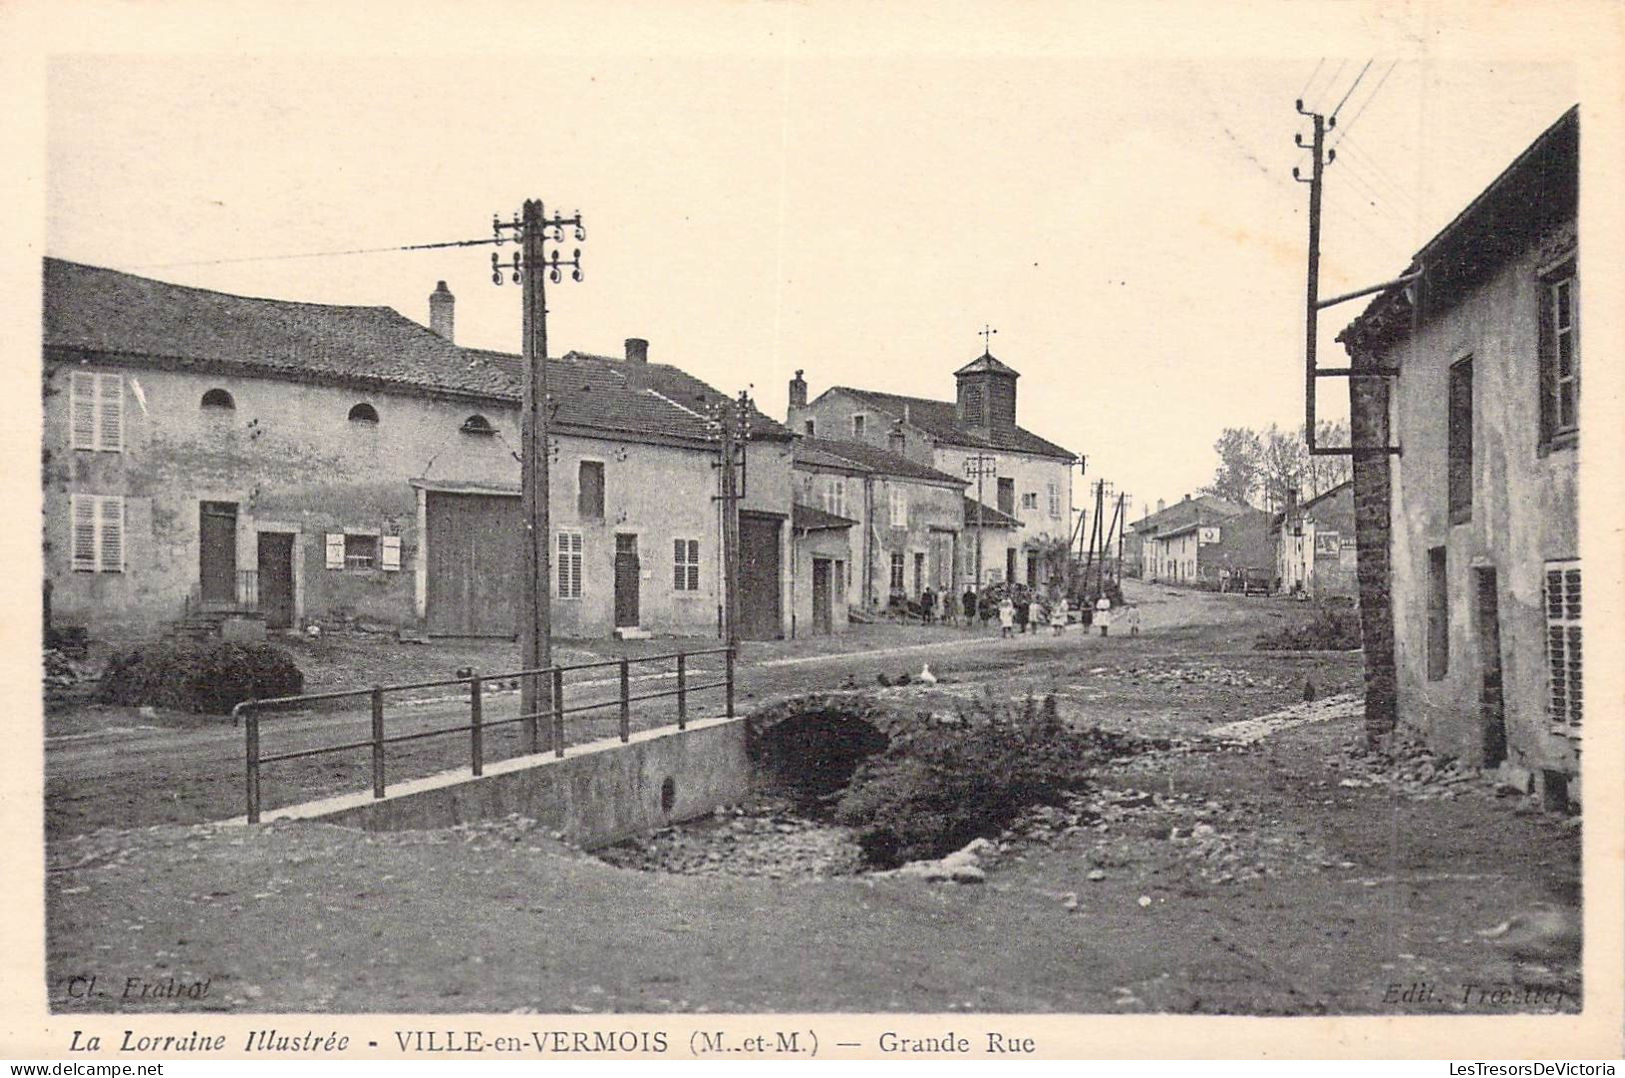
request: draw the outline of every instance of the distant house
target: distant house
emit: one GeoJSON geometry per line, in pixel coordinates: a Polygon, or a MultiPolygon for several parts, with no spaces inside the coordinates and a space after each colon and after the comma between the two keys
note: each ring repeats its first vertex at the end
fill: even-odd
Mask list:
{"type": "Polygon", "coordinates": [[[966,492],[1006,519],[1019,523],[1014,542],[993,542],[1000,552],[990,558],[987,539],[1005,530],[988,524],[983,544],[982,583],[1009,580],[1034,586],[1051,584],[1049,550],[1066,544],[1071,535],[1071,477],[1076,454],[1017,425],[1017,372],[986,352],[955,372],[956,399],[944,401],[841,386],[831,387],[809,403],[807,384],[799,370],[790,384],[788,425],[797,435],[862,442],[903,455],[942,473],[967,479],[966,492]],[[974,472],[983,469],[980,486],[974,472]]]}
{"type": "Polygon", "coordinates": [[[1133,527],[1141,546],[1142,574],[1149,581],[1219,587],[1235,572],[1246,569],[1268,570],[1274,558],[1269,532],[1270,517],[1266,512],[1210,495],[1187,496],[1181,501],[1140,519],[1133,527]]]}
{"type": "MultiPolygon", "coordinates": [[[[520,590],[519,357],[457,346],[452,339],[453,298],[443,283],[430,298],[432,331],[387,308],[339,306],[227,295],[56,259],[44,260],[44,471],[46,567],[55,618],[105,636],[144,636],[196,618],[278,629],[356,623],[449,636],[513,636],[520,590]]],[[[573,353],[549,363],[554,442],[551,491],[554,624],[560,635],[605,636],[615,629],[714,634],[721,591],[717,470],[705,409],[726,397],[674,367],[647,362],[647,343],[631,339],[624,359],[573,353]]],[[[782,426],[758,414],[748,452],[748,486],[741,506],[742,622],[747,636],[782,636],[789,624],[790,435],[782,426]]]]}
{"type": "Polygon", "coordinates": [[[1577,799],[1583,711],[1582,580],[1578,503],[1582,323],[1578,263],[1579,112],[1570,109],[1410,260],[1405,282],[1383,290],[1339,336],[1361,377],[1351,381],[1351,444],[1371,451],[1354,456],[1354,485],[1369,724],[1380,730],[1399,722],[1442,751],[1533,783],[1554,808],[1577,799]]]}
{"type": "MultiPolygon", "coordinates": [[[[873,614],[893,601],[917,600],[928,587],[936,596],[951,592],[967,578],[963,478],[940,472],[907,456],[863,442],[802,436],[795,441],[796,505],[818,509],[851,524],[847,562],[852,572],[834,567],[846,603],[866,614],[873,614]]],[[[987,512],[989,530],[997,527],[994,511],[987,512]]]]}
{"type": "Polygon", "coordinates": [[[1355,595],[1357,590],[1353,483],[1351,479],[1299,505],[1291,504],[1271,519],[1271,533],[1275,548],[1275,575],[1281,590],[1306,594],[1313,597],[1355,595]]]}

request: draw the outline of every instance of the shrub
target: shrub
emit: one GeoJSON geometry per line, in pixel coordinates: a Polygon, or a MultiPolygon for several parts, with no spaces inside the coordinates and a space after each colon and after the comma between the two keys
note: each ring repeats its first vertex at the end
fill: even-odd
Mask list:
{"type": "Polygon", "coordinates": [[[225,715],[240,701],[298,694],[303,690],[304,676],[288,653],[269,644],[220,642],[201,644],[165,643],[137,647],[112,656],[103,675],[98,694],[99,702],[129,706],[150,706],[225,715]]]}
{"type": "Polygon", "coordinates": [[[1255,650],[1357,650],[1362,646],[1358,611],[1346,605],[1330,602],[1317,603],[1308,621],[1263,634],[1255,642],[1255,650]]]}
{"type": "Polygon", "coordinates": [[[988,703],[962,710],[953,722],[932,721],[905,734],[895,733],[887,749],[862,763],[836,807],[836,820],[855,828],[866,860],[887,868],[909,861],[945,856],[975,838],[995,834],[1031,805],[1057,803],[1066,791],[1086,787],[1093,766],[1110,757],[1147,748],[1153,744],[1096,730],[1075,731],[1059,720],[1053,696],[1039,704],[1030,697],[1019,707],[997,708],[988,703]]]}

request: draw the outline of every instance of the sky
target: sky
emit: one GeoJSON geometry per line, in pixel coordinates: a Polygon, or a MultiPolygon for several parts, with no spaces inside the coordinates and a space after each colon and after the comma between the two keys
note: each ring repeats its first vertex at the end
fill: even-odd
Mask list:
{"type": "MultiPolygon", "coordinates": [[[[766,412],[783,417],[788,378],[803,369],[814,396],[836,383],[951,400],[953,370],[979,355],[990,324],[992,353],[1019,371],[1019,423],[1087,458],[1087,474],[1132,497],[1130,512],[1193,492],[1211,478],[1222,427],[1301,423],[1307,187],[1293,181],[1294,134],[1310,130],[1293,101],[1340,116],[1323,223],[1323,296],[1386,280],[1580,95],[1575,66],[1521,55],[1499,60],[1434,44],[1402,22],[1364,41],[1307,34],[1238,51],[1170,47],[1092,39],[1075,18],[1051,32],[1039,21],[878,27],[856,48],[850,34],[882,9],[750,4],[716,37],[674,32],[703,6],[664,8],[666,37],[647,28],[574,46],[568,34],[518,52],[492,27],[493,52],[470,51],[466,32],[434,50],[381,55],[256,49],[55,55],[45,68],[45,252],[222,292],[344,304],[385,305],[427,323],[427,296],[442,279],[456,295],[459,343],[518,351],[520,288],[491,285],[488,248],[302,258],[284,256],[488,237],[493,213],[509,218],[527,196],[586,220],[585,281],[550,287],[550,349],[618,353],[626,336],[650,339],[650,359],[681,365],[724,391],[748,387],[766,412]]],[[[1322,356],[1340,364],[1334,333],[1360,310],[1354,303],[1323,315],[1322,356]]],[[[1346,415],[1346,385],[1331,380],[1320,395],[1323,416],[1346,415]]]]}

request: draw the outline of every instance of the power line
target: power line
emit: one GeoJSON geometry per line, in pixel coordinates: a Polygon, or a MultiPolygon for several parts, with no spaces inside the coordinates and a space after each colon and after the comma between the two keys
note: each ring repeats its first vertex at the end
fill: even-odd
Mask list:
{"type": "Polygon", "coordinates": [[[1387,70],[1353,116],[1332,142],[1330,146],[1335,147],[1344,139],[1363,114],[1366,109],[1380,92],[1386,82],[1399,63],[1397,59],[1392,62],[1387,70]]]}
{"type": "Polygon", "coordinates": [[[1347,59],[1340,61],[1327,83],[1322,88],[1319,93],[1324,94],[1324,92],[1336,83],[1342,71],[1347,65],[1347,59]]]}
{"type": "Polygon", "coordinates": [[[434,243],[347,250],[269,255],[137,265],[133,269],[152,269],[218,265],[242,263],[293,260],[421,250],[489,245],[501,242],[493,238],[464,240],[434,243]]]}
{"type": "Polygon", "coordinates": [[[1348,90],[1338,104],[1332,111],[1331,118],[1334,122],[1341,109],[1359,85],[1374,61],[1374,58],[1365,63],[1348,90]]]}
{"type": "Polygon", "coordinates": [[[1341,147],[1345,151],[1346,159],[1366,169],[1389,190],[1392,197],[1401,200],[1414,209],[1421,209],[1420,202],[1405,188],[1396,181],[1364,150],[1361,145],[1351,140],[1341,147]]]}
{"type": "Polygon", "coordinates": [[[1310,85],[1323,66],[1325,61],[1325,57],[1321,57],[1300,91],[1299,98],[1307,101],[1307,92],[1310,85]]]}

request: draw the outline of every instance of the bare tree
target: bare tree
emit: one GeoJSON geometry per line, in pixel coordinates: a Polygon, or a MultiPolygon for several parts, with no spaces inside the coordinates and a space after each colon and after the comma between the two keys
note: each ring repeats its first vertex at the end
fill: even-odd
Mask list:
{"type": "Polygon", "coordinates": [[[1259,434],[1249,428],[1225,428],[1214,444],[1219,461],[1213,480],[1202,492],[1248,506],[1262,482],[1261,462],[1263,447],[1259,434]]]}
{"type": "MultiPolygon", "coordinates": [[[[1306,473],[1307,496],[1313,498],[1325,493],[1352,477],[1352,458],[1346,455],[1306,457],[1308,467],[1306,473]]],[[[1344,421],[1320,420],[1316,426],[1316,442],[1319,447],[1346,447],[1351,444],[1348,426],[1344,421]]]]}
{"type": "Polygon", "coordinates": [[[1282,509],[1293,494],[1301,494],[1310,460],[1306,444],[1299,431],[1282,429],[1273,423],[1261,437],[1262,450],[1260,460],[1265,508],[1275,511],[1282,509]]]}

